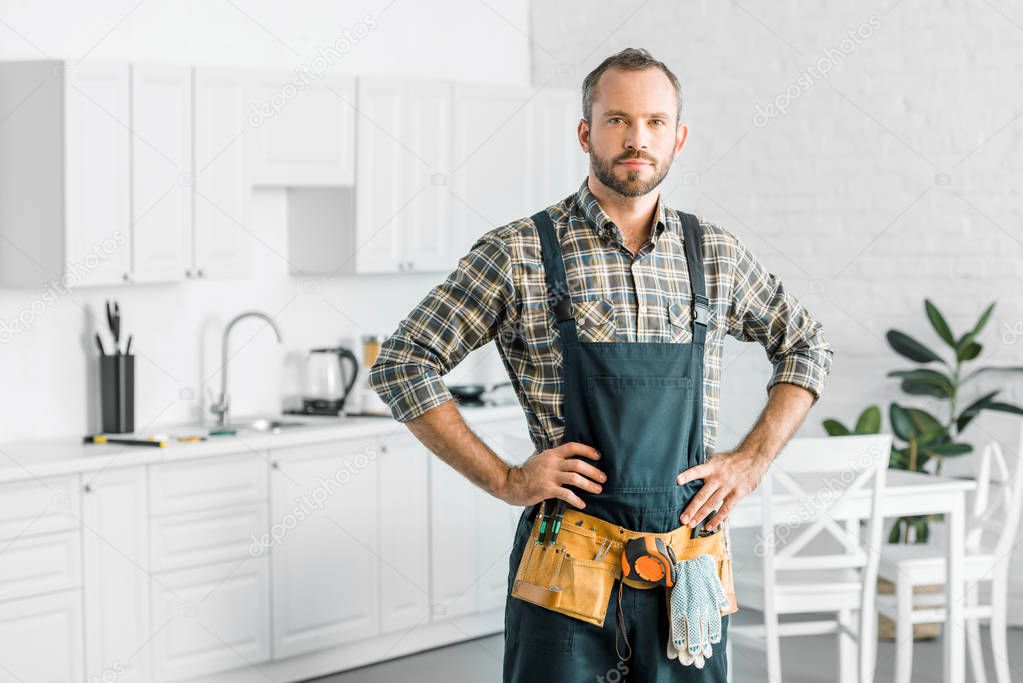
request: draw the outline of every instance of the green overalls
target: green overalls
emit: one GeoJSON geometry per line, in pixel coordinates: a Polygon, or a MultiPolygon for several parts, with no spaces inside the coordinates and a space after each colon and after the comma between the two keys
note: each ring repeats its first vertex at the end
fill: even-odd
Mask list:
{"type": "MultiPolygon", "coordinates": [[[[683,344],[667,342],[585,342],[578,338],[559,240],[546,210],[532,216],[540,237],[547,287],[563,350],[564,441],[580,442],[596,448],[603,457],[593,463],[608,476],[599,495],[572,488],[586,502],[585,512],[638,532],[665,533],[680,526],[679,515],[703,483],[701,479],[680,487],[674,478],[687,468],[703,462],[703,362],[710,303],[706,296],[700,227],[696,217],[679,211],[694,305],[692,342],[683,344]]],[[[665,655],[669,629],[664,590],[623,587],[624,628],[632,654],[626,662],[619,659],[616,648],[616,618],[618,587],[614,589],[603,628],[510,596],[515,575],[539,504],[526,508],[520,517],[510,558],[505,621],[504,683],[594,683],[684,681],[725,682],[728,616],[723,617],[723,636],[703,668],[684,666],[665,655]]]]}

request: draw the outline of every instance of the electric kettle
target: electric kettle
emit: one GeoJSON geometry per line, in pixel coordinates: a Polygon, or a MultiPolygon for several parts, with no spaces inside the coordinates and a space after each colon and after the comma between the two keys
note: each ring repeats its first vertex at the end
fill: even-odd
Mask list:
{"type": "Polygon", "coordinates": [[[306,385],[302,412],[306,414],[323,415],[340,415],[345,401],[355,384],[358,374],[358,361],[350,350],[342,346],[312,349],[307,357],[305,379],[306,385]],[[350,373],[345,372],[346,361],[350,366],[350,373]]]}

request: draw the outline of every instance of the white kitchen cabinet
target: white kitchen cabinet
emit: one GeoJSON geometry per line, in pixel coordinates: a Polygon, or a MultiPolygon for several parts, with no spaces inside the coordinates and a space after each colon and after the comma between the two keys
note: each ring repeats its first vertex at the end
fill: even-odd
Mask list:
{"type": "Polygon", "coordinates": [[[151,681],[149,599],[148,530],[145,467],[106,470],[84,475],[83,498],[83,542],[86,673],[89,680],[103,680],[103,672],[118,666],[118,680],[137,682],[151,681]]]}
{"type": "Polygon", "coordinates": [[[457,257],[463,255],[478,237],[490,229],[527,216],[572,194],[587,174],[588,158],[578,144],[576,130],[581,114],[577,90],[465,84],[456,84],[454,88],[452,173],[450,179],[451,192],[458,199],[452,203],[451,248],[457,257]]]}
{"type": "MultiPolygon", "coordinates": [[[[82,621],[82,592],[78,589],[53,593],[33,598],[0,602],[0,683],[21,683],[27,681],[45,681],[49,683],[82,683],[87,680],[83,672],[82,621]]],[[[116,663],[111,663],[112,678],[105,677],[97,680],[116,680],[116,663]]]]}
{"type": "Polygon", "coordinates": [[[153,583],[152,616],[152,641],[154,680],[158,683],[186,680],[240,667],[248,668],[270,659],[269,565],[267,556],[260,556],[178,571],[161,573],[153,583]]]}
{"type": "Polygon", "coordinates": [[[254,451],[198,460],[163,463],[149,467],[151,502],[151,514],[155,517],[179,513],[189,513],[226,507],[243,506],[259,502],[266,502],[268,494],[268,457],[266,451],[254,451]]]}
{"type": "Polygon", "coordinates": [[[543,88],[539,90],[529,104],[532,147],[532,158],[527,175],[532,181],[530,200],[537,210],[558,202],[576,191],[588,173],[589,157],[582,149],[578,140],[577,127],[582,117],[581,98],[578,89],[543,88]]]}
{"type": "Polygon", "coordinates": [[[8,483],[0,485],[0,548],[5,541],[30,535],[67,530],[78,530],[80,526],[80,497],[78,493],[78,475],[65,475],[8,483]]]}
{"type": "Polygon", "coordinates": [[[192,161],[192,72],[188,67],[148,64],[132,64],[131,69],[131,236],[131,279],[138,282],[171,282],[181,280],[192,265],[191,245],[193,188],[191,183],[192,161]]]}
{"type": "Polygon", "coordinates": [[[250,249],[251,187],[250,161],[246,136],[255,135],[247,120],[249,113],[247,96],[250,92],[249,77],[244,71],[201,67],[194,70],[194,169],[192,178],[194,186],[193,267],[189,273],[190,277],[239,278],[248,274],[250,249]]]}
{"type": "Polygon", "coordinates": [[[372,637],[380,631],[380,525],[377,513],[378,462],[372,437],[282,448],[271,451],[271,528],[281,529],[280,540],[271,547],[273,575],[273,650],[275,658],[288,657],[372,637]]]}
{"type": "MultiPolygon", "coordinates": [[[[477,488],[477,553],[476,558],[479,577],[477,584],[478,609],[482,611],[503,609],[508,591],[507,580],[509,569],[509,559],[517,523],[523,507],[511,505],[477,488]]],[[[502,460],[518,465],[531,454],[508,444],[520,444],[522,439],[528,440],[528,431],[524,415],[512,419],[473,425],[473,429],[502,460]]]]}
{"type": "Polygon", "coordinates": [[[0,63],[0,109],[6,116],[0,131],[0,225],[5,239],[0,242],[0,283],[11,286],[39,286],[56,279],[73,286],[100,285],[122,282],[130,270],[130,78],[128,64],[89,62],[75,64],[59,61],[35,61],[0,63]]]}
{"type": "Polygon", "coordinates": [[[448,248],[451,199],[449,193],[452,117],[452,85],[446,82],[406,79],[360,78],[358,82],[358,104],[360,115],[356,125],[357,151],[356,180],[356,236],[355,273],[369,273],[445,270],[454,265],[448,248]]]}
{"type": "Polygon", "coordinates": [[[429,460],[430,502],[431,576],[432,619],[441,620],[476,612],[478,604],[476,583],[480,576],[477,561],[478,520],[476,516],[482,492],[460,473],[435,456],[429,460]]]}
{"type": "Polygon", "coordinates": [[[0,599],[23,597],[82,586],[81,555],[81,540],[78,531],[65,531],[51,534],[28,534],[14,538],[0,546],[0,599]]]}
{"type": "Polygon", "coordinates": [[[178,514],[154,518],[151,522],[150,532],[151,568],[154,573],[220,563],[235,559],[244,559],[253,547],[254,539],[262,538],[268,528],[267,513],[267,502],[263,501],[257,504],[178,514]]]}
{"type": "Polygon", "coordinates": [[[428,620],[430,604],[429,563],[430,551],[428,491],[428,459],[435,457],[419,440],[406,431],[397,435],[382,437],[379,446],[379,500],[381,579],[381,631],[388,632],[412,628],[428,620]]]}
{"type": "MultiPolygon", "coordinates": [[[[247,120],[254,133],[249,139],[253,146],[252,181],[253,185],[322,187],[354,184],[355,166],[355,123],[356,89],[354,76],[322,75],[316,78],[291,71],[264,71],[255,76],[247,120]]],[[[337,224],[339,230],[347,226],[337,224]]]]}

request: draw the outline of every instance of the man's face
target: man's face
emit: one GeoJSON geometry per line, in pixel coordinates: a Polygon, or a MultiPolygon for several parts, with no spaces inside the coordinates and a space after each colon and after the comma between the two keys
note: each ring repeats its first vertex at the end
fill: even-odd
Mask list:
{"type": "Polygon", "coordinates": [[[621,195],[632,197],[645,195],[658,186],[669,172],[671,164],[685,137],[685,129],[677,120],[677,95],[666,75],[654,68],[632,71],[612,68],[602,74],[597,84],[588,133],[590,165],[599,181],[621,195]]]}

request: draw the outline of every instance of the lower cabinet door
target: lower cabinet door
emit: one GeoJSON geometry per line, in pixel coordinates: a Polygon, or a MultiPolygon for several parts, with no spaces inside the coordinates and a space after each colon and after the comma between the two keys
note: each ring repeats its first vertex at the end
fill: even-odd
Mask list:
{"type": "Polygon", "coordinates": [[[428,458],[435,457],[419,440],[407,433],[383,436],[379,447],[380,457],[381,597],[381,631],[388,632],[411,629],[428,621],[430,604],[429,567],[430,544],[428,518],[428,458]]]}
{"type": "MultiPolygon", "coordinates": [[[[154,575],[152,616],[154,679],[159,682],[184,680],[220,671],[244,667],[270,660],[269,564],[266,555],[214,565],[154,575]]],[[[262,679],[263,675],[253,669],[252,680],[262,679]]]]}
{"type": "MultiPolygon", "coordinates": [[[[29,681],[44,681],[48,683],[83,683],[82,600],[82,590],[74,589],[31,598],[0,602],[0,683],[21,683],[29,681]]],[[[116,680],[119,668],[111,668],[112,677],[100,680],[116,680]]]]}
{"type": "Polygon", "coordinates": [[[273,639],[275,660],[374,637],[380,633],[380,520],[377,512],[379,456],[374,435],[365,437],[272,450],[270,544],[273,572],[273,639]]]}
{"type": "Polygon", "coordinates": [[[480,576],[477,565],[478,545],[478,526],[477,509],[482,492],[460,473],[435,456],[429,462],[430,497],[431,553],[432,580],[431,585],[431,619],[439,621],[472,613],[477,610],[477,583],[480,576]]]}
{"type": "Polygon", "coordinates": [[[111,469],[82,475],[87,483],[83,495],[83,546],[86,676],[87,680],[111,680],[111,674],[116,673],[116,680],[126,683],[146,683],[150,681],[150,651],[149,588],[147,496],[145,467],[111,469]]]}

